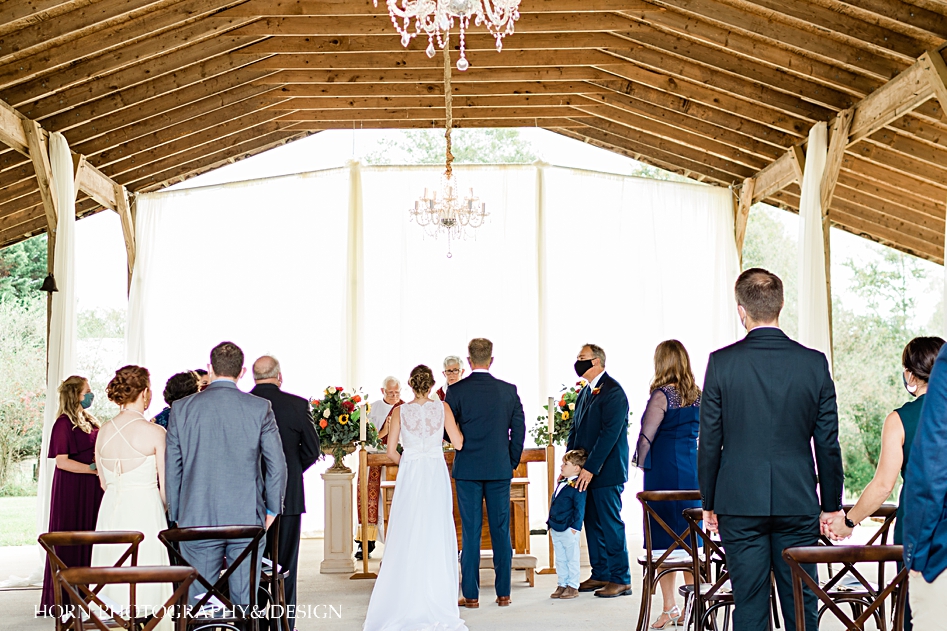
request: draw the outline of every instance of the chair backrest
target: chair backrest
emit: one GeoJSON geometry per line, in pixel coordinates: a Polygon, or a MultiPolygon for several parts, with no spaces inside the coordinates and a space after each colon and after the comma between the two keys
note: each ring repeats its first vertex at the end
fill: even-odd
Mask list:
{"type": "Polygon", "coordinates": [[[150,566],[131,567],[108,567],[69,568],[60,571],[58,577],[64,591],[75,606],[88,616],[87,622],[80,614],[75,617],[77,631],[83,631],[86,625],[90,624],[101,631],[110,631],[105,619],[110,618],[121,627],[130,631],[152,631],[164,617],[175,611],[179,629],[183,628],[184,617],[180,613],[185,606],[189,587],[198,575],[195,569],[188,567],[150,566]],[[134,594],[136,584],[173,583],[178,586],[164,605],[146,613],[151,618],[142,626],[134,594]],[[129,585],[131,596],[127,613],[113,610],[97,596],[97,592],[103,585],[120,584],[129,585]],[[95,585],[99,588],[93,591],[90,585],[95,585]],[[108,616],[103,620],[102,611],[108,616]]]}
{"type": "Polygon", "coordinates": [[[699,501],[701,498],[699,490],[677,490],[673,491],[640,491],[636,496],[642,506],[644,515],[644,533],[646,556],[649,563],[654,567],[658,567],[668,559],[675,550],[680,550],[691,556],[691,548],[688,539],[688,530],[678,533],[673,530],[656,512],[652,504],[667,501],[699,501]],[[656,524],[671,537],[672,543],[658,558],[654,558],[653,552],[651,520],[649,516],[653,519],[656,524]]]}
{"type": "Polygon", "coordinates": [[[805,631],[805,611],[802,587],[807,587],[815,594],[846,628],[862,631],[869,620],[883,618],[883,606],[887,599],[893,599],[894,629],[903,629],[908,571],[905,567],[886,585],[879,584],[879,592],[873,593],[856,619],[851,620],[827,592],[828,586],[821,586],[801,566],[805,564],[821,564],[840,563],[851,566],[857,563],[885,563],[896,562],[902,558],[903,546],[844,546],[836,545],[789,548],[783,551],[783,557],[791,568],[797,631],[805,631]]]}
{"type": "Polygon", "coordinates": [[[176,565],[189,566],[193,565],[181,554],[179,543],[186,542],[212,540],[228,540],[249,539],[247,546],[227,568],[225,572],[213,582],[198,573],[196,580],[207,590],[203,596],[193,607],[193,611],[198,612],[215,597],[221,602],[228,611],[232,611],[235,619],[247,619],[256,608],[257,588],[260,577],[257,568],[259,542],[267,531],[262,526],[216,526],[214,527],[196,527],[167,529],[159,533],[158,537],[168,549],[170,560],[176,565]],[[230,575],[250,556],[249,587],[249,608],[246,612],[235,606],[222,590],[228,584],[230,575]]]}
{"type": "MultiPolygon", "coordinates": [[[[48,555],[53,582],[56,629],[72,628],[76,619],[65,616],[63,605],[58,573],[68,568],[56,552],[56,547],[85,546],[108,544],[124,544],[128,546],[113,566],[120,567],[130,560],[131,567],[137,566],[138,548],[144,537],[143,533],[132,531],[60,531],[43,533],[38,538],[38,542],[48,555]]],[[[103,586],[99,584],[94,591],[97,595],[103,586]]],[[[134,597],[134,591],[130,596],[134,597]]]]}
{"type": "MultiPolygon", "coordinates": [[[[891,528],[897,513],[897,505],[884,504],[869,517],[882,520],[882,525],[869,539],[865,545],[870,546],[883,546],[888,545],[891,532],[891,528]]],[[[853,578],[870,593],[876,593],[871,584],[853,564],[843,563],[840,572],[835,572],[832,564],[828,565],[829,580],[824,587],[829,592],[850,575],[853,578]]],[[[884,582],[886,562],[879,562],[877,570],[879,584],[884,582]]],[[[820,544],[826,546],[834,546],[837,545],[824,535],[820,535],[820,544]]],[[[855,505],[844,505],[843,509],[847,514],[855,505]]]]}
{"type": "Polygon", "coordinates": [[[689,537],[691,544],[691,553],[695,577],[700,577],[711,585],[705,592],[701,592],[701,597],[705,600],[715,597],[729,579],[729,573],[726,567],[726,554],[718,542],[713,540],[710,534],[701,527],[702,515],[702,510],[698,508],[690,508],[683,512],[689,528],[689,537]],[[717,573],[713,572],[715,564],[718,569],[717,573]]]}

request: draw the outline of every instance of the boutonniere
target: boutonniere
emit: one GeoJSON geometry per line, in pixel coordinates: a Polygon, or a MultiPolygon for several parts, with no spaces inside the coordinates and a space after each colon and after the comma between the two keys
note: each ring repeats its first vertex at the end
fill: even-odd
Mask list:
{"type": "Polygon", "coordinates": [[[572,479],[564,478],[560,477],[559,480],[560,483],[565,482],[566,485],[575,488],[577,480],[576,479],[572,479]]]}
{"type": "Polygon", "coordinates": [[[595,396],[599,394],[600,393],[602,388],[600,387],[596,387],[592,389],[592,395],[595,396]]]}

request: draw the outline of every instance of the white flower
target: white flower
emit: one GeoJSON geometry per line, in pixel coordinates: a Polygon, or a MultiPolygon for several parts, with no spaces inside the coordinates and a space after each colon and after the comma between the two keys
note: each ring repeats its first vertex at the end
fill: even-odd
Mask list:
{"type": "Polygon", "coordinates": [[[327,419],[329,418],[331,414],[329,409],[327,408],[326,408],[323,413],[323,418],[327,419]]]}
{"type": "Polygon", "coordinates": [[[330,395],[335,393],[336,392],[336,388],[334,387],[329,387],[326,389],[326,393],[330,395]]]}
{"type": "Polygon", "coordinates": [[[570,402],[568,406],[570,411],[574,411],[575,409],[575,404],[570,402]]]}

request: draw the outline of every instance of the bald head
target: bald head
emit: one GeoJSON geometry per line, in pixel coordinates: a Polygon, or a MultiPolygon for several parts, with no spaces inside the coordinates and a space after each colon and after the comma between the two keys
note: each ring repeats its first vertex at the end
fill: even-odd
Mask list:
{"type": "Polygon", "coordinates": [[[253,375],[254,379],[257,384],[266,383],[273,383],[278,385],[281,381],[281,369],[278,360],[272,356],[266,355],[257,359],[253,365],[253,375]]]}

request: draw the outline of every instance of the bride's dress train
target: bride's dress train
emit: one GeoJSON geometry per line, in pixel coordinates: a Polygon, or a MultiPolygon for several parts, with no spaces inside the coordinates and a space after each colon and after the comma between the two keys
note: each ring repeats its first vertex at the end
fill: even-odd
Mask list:
{"type": "Polygon", "coordinates": [[[442,438],[444,430],[444,408],[438,400],[422,404],[405,404],[400,407],[402,455],[389,519],[382,565],[372,594],[363,631],[467,631],[458,611],[458,551],[452,512],[451,484],[442,449],[442,438]]]}

